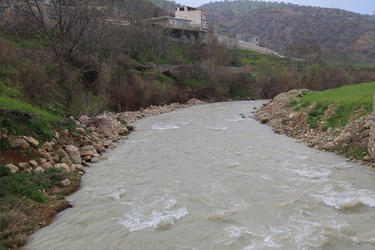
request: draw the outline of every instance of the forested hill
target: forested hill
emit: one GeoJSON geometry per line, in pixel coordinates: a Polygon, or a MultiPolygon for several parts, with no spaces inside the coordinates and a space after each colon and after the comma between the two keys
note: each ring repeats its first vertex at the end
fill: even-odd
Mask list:
{"type": "Polygon", "coordinates": [[[365,63],[375,63],[375,16],[363,15],[338,9],[302,6],[291,4],[254,1],[244,1],[233,1],[217,2],[206,4],[201,7],[209,12],[210,21],[214,23],[218,33],[233,36],[240,34],[259,35],[261,40],[261,46],[267,43],[267,47],[285,54],[287,49],[292,47],[297,43],[302,40],[308,39],[317,42],[327,57],[338,59],[347,60],[365,63]]]}

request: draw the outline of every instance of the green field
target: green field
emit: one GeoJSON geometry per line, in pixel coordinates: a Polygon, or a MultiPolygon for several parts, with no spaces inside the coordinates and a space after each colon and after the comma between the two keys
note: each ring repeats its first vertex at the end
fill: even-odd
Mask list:
{"type": "Polygon", "coordinates": [[[305,103],[310,103],[314,101],[320,103],[328,104],[335,103],[346,106],[351,105],[356,105],[360,104],[370,108],[372,108],[373,96],[375,92],[375,82],[371,82],[369,83],[365,83],[354,85],[350,85],[324,91],[316,91],[306,94],[308,95],[303,96],[302,101],[305,103]]]}
{"type": "Polygon", "coordinates": [[[332,128],[345,126],[349,121],[371,113],[373,109],[373,96],[375,92],[375,82],[371,82],[369,83],[365,83],[354,85],[350,85],[324,91],[316,91],[308,93],[302,97],[302,106],[306,106],[312,103],[316,103],[315,108],[309,112],[309,117],[308,122],[309,126],[313,128],[316,127],[320,119],[329,105],[334,104],[338,106],[335,111],[328,119],[324,128],[323,129],[325,130],[332,126],[332,128]]]}

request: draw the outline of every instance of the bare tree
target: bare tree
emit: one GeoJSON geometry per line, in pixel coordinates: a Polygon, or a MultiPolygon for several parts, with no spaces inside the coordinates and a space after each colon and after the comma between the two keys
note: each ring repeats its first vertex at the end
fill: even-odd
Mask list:
{"type": "MultiPolygon", "coordinates": [[[[92,24],[98,22],[101,11],[99,5],[92,4],[95,1],[81,0],[24,0],[24,4],[22,6],[24,17],[30,20],[30,24],[34,27],[36,31],[41,38],[53,51],[58,58],[66,60],[69,60],[79,47],[86,42],[90,38],[92,24]]],[[[98,36],[101,36],[100,32],[96,32],[95,37],[91,37],[94,40],[98,40],[98,36]]]]}

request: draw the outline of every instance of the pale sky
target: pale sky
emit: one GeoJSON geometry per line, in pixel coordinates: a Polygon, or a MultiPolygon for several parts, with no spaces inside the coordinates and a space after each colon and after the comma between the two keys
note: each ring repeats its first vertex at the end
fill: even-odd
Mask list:
{"type": "MultiPolygon", "coordinates": [[[[333,7],[347,10],[363,14],[375,14],[375,0],[274,0],[271,2],[284,2],[310,6],[316,6],[332,8],[333,7]]],[[[176,3],[179,3],[183,5],[187,5],[193,7],[198,7],[206,3],[212,2],[216,2],[216,0],[176,0],[176,3]]]]}

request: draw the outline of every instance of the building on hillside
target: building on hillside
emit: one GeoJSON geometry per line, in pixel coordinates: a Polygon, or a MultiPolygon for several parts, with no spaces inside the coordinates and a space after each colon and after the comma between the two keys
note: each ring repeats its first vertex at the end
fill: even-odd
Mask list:
{"type": "Polygon", "coordinates": [[[180,19],[189,20],[191,21],[191,25],[198,28],[202,31],[208,31],[208,13],[205,11],[200,9],[187,6],[183,6],[185,7],[178,7],[175,12],[175,17],[180,19]]]}
{"type": "Polygon", "coordinates": [[[153,18],[145,19],[141,22],[164,27],[166,30],[165,34],[173,38],[181,40],[185,42],[203,42],[208,32],[208,17],[207,12],[196,8],[186,6],[177,8],[175,12],[175,17],[165,16],[157,17],[153,18]]]}

